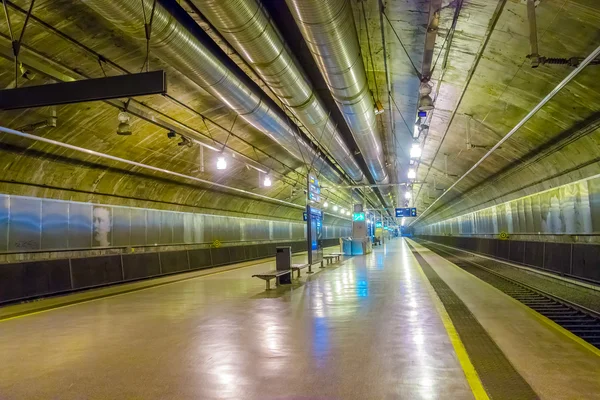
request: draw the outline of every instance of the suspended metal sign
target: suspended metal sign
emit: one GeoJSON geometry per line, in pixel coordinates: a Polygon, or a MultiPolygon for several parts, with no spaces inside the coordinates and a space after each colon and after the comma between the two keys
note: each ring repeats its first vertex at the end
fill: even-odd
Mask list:
{"type": "Polygon", "coordinates": [[[417,209],[415,208],[396,208],[395,211],[395,215],[397,218],[406,217],[416,217],[417,215],[417,209]]]}

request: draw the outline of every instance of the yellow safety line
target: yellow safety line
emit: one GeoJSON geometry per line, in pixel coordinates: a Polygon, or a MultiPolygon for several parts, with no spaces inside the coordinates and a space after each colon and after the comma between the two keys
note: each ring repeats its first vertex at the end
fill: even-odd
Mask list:
{"type": "Polygon", "coordinates": [[[418,261],[409,249],[410,253],[414,260],[421,277],[427,288],[431,298],[446,330],[463,371],[467,381],[476,400],[489,400],[489,396],[485,390],[479,376],[476,371],[462,342],[455,327],[450,318],[441,300],[422,269],[418,261]]]}
{"type": "MultiPolygon", "coordinates": [[[[161,283],[157,283],[149,286],[131,290],[121,293],[110,294],[101,296],[86,300],[78,301],[69,304],[59,305],[38,311],[27,312],[15,316],[4,318],[0,318],[0,323],[11,320],[57,310],[92,302],[131,294],[179,283],[190,280],[196,279],[228,272],[235,270],[251,267],[268,261],[261,261],[253,264],[238,267],[234,267],[223,271],[219,271],[180,279],[171,282],[161,283]]],[[[76,295],[76,292],[72,293],[76,295]]]]}
{"type": "Polygon", "coordinates": [[[490,287],[499,292],[528,313],[545,324],[564,335],[570,339],[578,343],[591,352],[600,357],[600,349],[597,348],[556,323],[550,319],[541,314],[514,298],[503,292],[489,283],[478,278],[442,257],[447,262],[462,273],[469,275],[479,280],[490,287]]]}

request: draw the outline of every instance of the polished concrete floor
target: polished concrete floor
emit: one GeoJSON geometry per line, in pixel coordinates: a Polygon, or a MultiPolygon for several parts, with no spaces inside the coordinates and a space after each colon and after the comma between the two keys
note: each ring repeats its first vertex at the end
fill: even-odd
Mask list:
{"type": "Polygon", "coordinates": [[[292,286],[265,292],[263,281],[251,278],[252,274],[273,268],[265,264],[224,272],[0,322],[0,400],[34,399],[290,399],[473,399],[471,391],[417,263],[404,242],[395,240],[367,256],[355,257],[302,278],[292,286]]]}

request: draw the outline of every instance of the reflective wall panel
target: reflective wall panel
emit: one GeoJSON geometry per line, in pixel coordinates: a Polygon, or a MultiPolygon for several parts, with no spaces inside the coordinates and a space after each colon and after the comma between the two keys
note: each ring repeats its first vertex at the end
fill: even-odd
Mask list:
{"type": "Polygon", "coordinates": [[[92,205],[84,203],[73,203],[69,203],[69,229],[68,233],[69,241],[69,249],[84,248],[89,248],[92,244],[92,205]]]}
{"type": "Polygon", "coordinates": [[[420,234],[443,235],[457,235],[498,234],[502,232],[521,234],[600,234],[600,177],[595,177],[580,181],[497,205],[425,226],[417,227],[416,231],[420,234]]]}
{"type": "MultiPolygon", "coordinates": [[[[0,194],[0,252],[21,252],[45,250],[82,249],[113,247],[153,245],[207,243],[217,240],[221,242],[302,240],[306,238],[306,222],[275,221],[157,210],[33,198],[0,194]]],[[[330,239],[350,235],[351,229],[351,221],[332,220],[336,225],[328,224],[327,214],[324,223],[324,238],[330,239]]]]}
{"type": "Polygon", "coordinates": [[[68,235],[63,234],[68,231],[69,217],[69,204],[65,202],[57,202],[49,200],[42,200],[42,226],[41,249],[68,248],[68,235]]]}
{"type": "Polygon", "coordinates": [[[10,200],[9,196],[4,195],[0,195],[0,252],[7,251],[8,245],[8,230],[9,220],[10,200]]]}
{"type": "Polygon", "coordinates": [[[10,204],[9,223],[9,233],[8,251],[22,251],[37,250],[41,248],[41,200],[34,198],[16,198],[11,196],[10,204]]]}

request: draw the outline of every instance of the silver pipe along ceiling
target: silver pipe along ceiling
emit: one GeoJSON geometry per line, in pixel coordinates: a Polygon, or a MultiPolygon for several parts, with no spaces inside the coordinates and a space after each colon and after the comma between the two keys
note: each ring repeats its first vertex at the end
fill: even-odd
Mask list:
{"type": "Polygon", "coordinates": [[[252,67],[284,104],[285,103],[306,128],[328,151],[349,176],[357,182],[363,181],[363,173],[329,115],[325,107],[314,91],[311,83],[302,70],[297,61],[287,48],[283,39],[276,27],[272,24],[268,13],[257,0],[239,0],[233,1],[211,0],[191,0],[194,4],[227,41],[252,67]]]}
{"type": "Polygon", "coordinates": [[[377,182],[385,184],[388,180],[381,142],[377,128],[374,105],[369,88],[356,30],[350,0],[285,0],[318,66],[326,81],[333,96],[349,126],[372,175],[377,182]]]}
{"type": "MultiPolygon", "coordinates": [[[[296,158],[307,163],[314,160],[313,167],[321,172],[334,183],[340,183],[341,179],[337,172],[322,158],[318,156],[312,147],[294,132],[294,127],[289,123],[281,110],[271,108],[265,100],[265,95],[255,91],[239,78],[221,60],[214,52],[186,28],[158,2],[156,2],[151,27],[151,50],[153,54],[182,73],[205,90],[220,100],[251,125],[266,134],[296,158]]],[[[84,3],[125,33],[136,39],[146,41],[145,21],[150,19],[154,0],[121,0],[117,1],[97,0],[83,0],[84,3]]]]}

